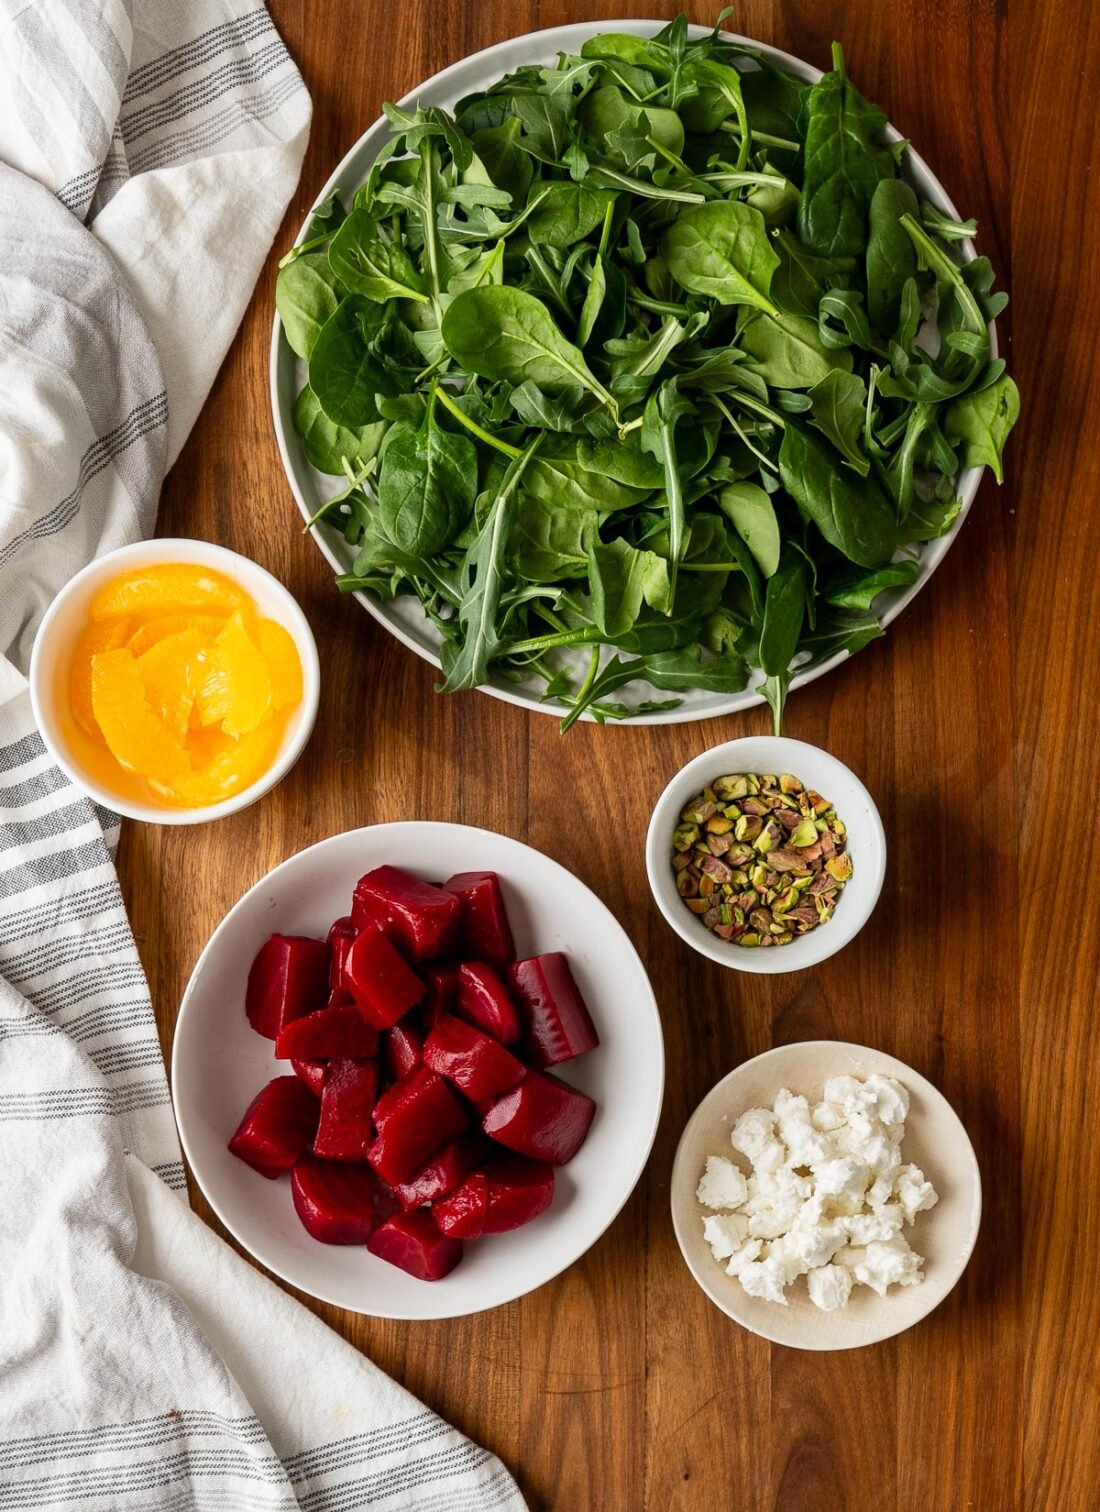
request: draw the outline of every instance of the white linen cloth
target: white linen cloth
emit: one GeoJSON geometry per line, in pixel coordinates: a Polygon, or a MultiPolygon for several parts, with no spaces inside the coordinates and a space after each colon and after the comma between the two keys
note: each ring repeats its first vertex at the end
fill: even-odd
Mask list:
{"type": "Polygon", "coordinates": [[[462,1512],[525,1506],[505,1467],[440,1420],[239,1257],[190,1212],[154,1018],[111,858],[118,821],[81,796],[51,762],[33,725],[23,676],[38,619],[53,594],[87,559],[151,531],[162,477],[187,435],[232,337],[299,174],[311,108],[299,75],[263,8],[236,0],[0,0],[0,653],[0,1271],[0,1508],[350,1512],[359,1508],[462,1512]]]}

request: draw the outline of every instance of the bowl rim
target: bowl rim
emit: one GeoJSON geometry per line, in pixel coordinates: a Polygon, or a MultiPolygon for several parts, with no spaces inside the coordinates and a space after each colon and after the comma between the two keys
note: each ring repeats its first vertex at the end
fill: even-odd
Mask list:
{"type": "Polygon", "coordinates": [[[904,1333],[928,1317],[953,1291],[970,1263],[980,1230],[983,1207],[981,1170],[970,1136],[959,1114],[944,1093],[917,1070],[889,1052],[843,1040],[810,1039],[774,1046],[734,1066],[703,1095],[685,1124],[675,1152],[669,1186],[669,1202],[674,1231],[684,1264],[700,1289],[717,1308],[739,1326],[773,1344],[820,1354],[872,1346],[904,1333]],[[939,1294],[931,1291],[927,1305],[906,1321],[871,1338],[842,1343],[792,1343],[731,1313],[709,1284],[712,1277],[698,1272],[689,1250],[689,1243],[678,1220],[677,1195],[691,1178],[687,1171],[687,1149],[689,1133],[704,1107],[738,1075],[773,1059],[779,1062],[792,1050],[819,1050],[823,1056],[840,1052],[860,1058],[886,1059],[898,1067],[897,1079],[906,1079],[907,1090],[919,1092],[922,1099],[938,1105],[951,1116],[960,1137],[959,1152],[964,1158],[971,1186],[970,1221],[966,1241],[953,1265],[956,1272],[939,1294]]]}
{"type": "MultiPolygon", "coordinates": [[[[468,54],[421,81],[397,101],[402,108],[415,105],[423,88],[447,83],[466,66],[517,46],[541,44],[550,55],[562,49],[556,43],[576,45],[590,36],[613,30],[646,37],[668,24],[664,19],[633,18],[571,22],[508,37],[468,54]]],[[[282,338],[282,320],[276,309],[273,319],[268,369],[273,425],[284,474],[303,520],[311,521],[314,511],[298,484],[292,446],[309,469],[294,429],[290,403],[284,408],[281,396],[283,372],[299,360],[282,338]]],[[[878,617],[883,632],[897,619],[931,578],[957,538],[969,514],[985,471],[985,464],[958,472],[955,491],[961,505],[949,532],[921,545],[919,578],[905,588],[895,590],[878,617]]],[[[741,713],[766,701],[757,684],[732,694],[706,709],[685,707],[631,716],[627,723],[634,726],[689,723],[741,713]]],[[[385,116],[378,116],[356,140],[329,175],[295,236],[293,247],[304,242],[315,209],[341,187],[344,177],[363,178],[350,172],[369,137],[385,128],[385,116]]],[[[921,181],[921,191],[944,213],[958,220],[960,211],[926,161],[890,121],[883,134],[891,144],[906,140],[910,174],[921,181]]],[[[810,84],[819,81],[824,71],[784,50],[739,33],[720,30],[721,39],[741,45],[782,66],[810,84]]],[[[352,595],[401,644],[438,669],[440,657],[387,613],[387,605],[358,589],[352,595]]],[[[560,718],[562,709],[554,703],[542,701],[536,692],[516,692],[505,683],[490,680],[476,690],[520,708],[560,718]]],[[[309,533],[335,573],[347,571],[348,563],[335,544],[339,535],[320,524],[309,533]]],[[[843,649],[819,665],[794,674],[789,688],[794,692],[834,670],[852,655],[843,649]]],[[[978,254],[972,237],[957,243],[963,262],[973,261],[978,254]]],[[[989,321],[991,359],[998,356],[996,320],[989,321]]],[[[711,34],[713,28],[691,24],[687,30],[693,39],[711,34]]],[[[587,711],[579,717],[585,722],[595,722],[587,711]]]]}
{"type": "Polygon", "coordinates": [[[192,538],[160,537],[129,543],[94,558],[70,578],[52,599],[41,620],[33,644],[28,680],[34,720],[48,753],[76,788],[102,807],[127,819],[164,826],[196,826],[238,812],[259,800],[279,782],[293,766],[310,738],[318,713],[320,694],[320,662],[315,639],[305,614],[289,589],[269,569],[228,547],[192,538]],[[66,608],[82,593],[131,565],[192,562],[222,571],[248,591],[248,579],[261,580],[279,605],[278,621],[292,635],[302,666],[303,690],[300,706],[289,723],[282,748],[273,763],[255,782],[221,802],[196,808],[165,808],[129,800],[87,774],[71,756],[59,728],[52,686],[52,634],[66,608]]]}
{"type": "Polygon", "coordinates": [[[752,735],[730,740],[702,752],[674,772],[654,804],[646,836],[646,871],[652,896],[664,920],[691,948],[722,966],[752,974],[781,975],[809,969],[836,954],[854,939],[872,915],[882,891],[887,861],[886,834],[877,806],[862,780],[833,753],[809,743],[784,736],[752,735]],[[748,747],[770,746],[784,760],[764,766],[764,770],[783,770],[803,774],[798,762],[830,766],[851,797],[864,809],[864,817],[871,827],[872,843],[860,868],[869,867],[869,888],[863,895],[864,901],[845,914],[839,907],[828,924],[775,950],[746,950],[716,939],[677,898],[675,908],[662,887],[668,867],[668,839],[672,827],[671,818],[680,801],[673,798],[681,788],[693,789],[697,777],[728,759],[734,761],[748,747]]]}
{"type": "Polygon", "coordinates": [[[646,966],[629,935],[601,897],[570,869],[535,847],[504,832],[467,824],[428,820],[394,820],[337,832],[298,850],[269,870],[240,896],[214,928],[193,967],[182,996],[173,1033],[169,1073],[173,1110],[184,1156],[196,1182],[221,1223],[254,1260],[282,1280],[320,1301],[368,1316],[406,1321],[436,1321],[479,1314],[510,1303],[555,1280],[593,1248],[610,1228],[637,1189],[655,1143],[664,1104],[667,1062],[660,1008],[646,966]],[[395,841],[410,830],[457,833],[471,843],[483,835],[504,841],[523,852],[532,852],[595,903],[619,932],[624,946],[637,968],[645,992],[632,997],[634,1011],[643,1003],[651,1015],[654,1029],[654,1067],[656,1094],[646,1135],[635,1147],[637,1154],[621,1198],[607,1214],[600,1228],[552,1273],[531,1284],[525,1284],[496,1299],[430,1317],[400,1309],[373,1306],[369,1309],[349,1307],[347,1301],[288,1273],[289,1269],[260,1256],[229,1214],[207,1188],[189,1142],[179,1089],[181,1032],[203,967],[216,950],[231,920],[254,893],[269,886],[277,875],[294,868],[304,856],[352,836],[372,835],[376,839],[394,837],[395,841]]]}

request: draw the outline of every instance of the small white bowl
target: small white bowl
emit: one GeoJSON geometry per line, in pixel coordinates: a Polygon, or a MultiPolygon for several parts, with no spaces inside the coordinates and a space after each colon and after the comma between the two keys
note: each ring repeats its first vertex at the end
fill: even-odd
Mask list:
{"type": "Polygon", "coordinates": [[[756,973],[776,974],[802,970],[832,956],[857,935],[876,905],[885,875],[886,843],[882,823],[873,799],[861,781],[835,757],[810,744],[786,738],[761,736],[735,740],[708,750],[682,768],[668,784],[654,808],[647,836],[646,860],[649,883],[659,909],[676,933],[697,951],[725,967],[756,973]],[[676,875],[671,866],[673,831],[687,802],[722,775],[748,773],[791,773],[829,800],[847,827],[853,874],[841,894],[830,921],[782,946],[761,949],[743,947],[719,939],[686,906],[676,890],[676,875]]]}
{"type": "Polygon", "coordinates": [[[251,560],[222,546],[191,539],[155,539],[132,544],[95,559],[62,588],[44,615],[34,642],[29,677],[32,706],[38,729],[50,754],[74,784],[99,804],[125,817],[161,825],[196,825],[240,811],[258,800],[281,780],[296,762],[311,734],[319,705],[320,673],[317,648],[306,617],[289,591],[270,573],[251,560]],[[64,712],[72,654],[81,633],[87,625],[90,602],[100,587],[128,570],[176,563],[202,566],[224,574],[252,596],[263,615],[279,622],[293,638],[302,667],[303,696],[287,723],[282,744],[272,764],[255,783],[219,803],[197,808],[174,808],[128,799],[87,773],[71,740],[64,712]]]}
{"type": "Polygon", "coordinates": [[[842,1350],[873,1344],[910,1328],[940,1304],[959,1280],[975,1245],[981,1217],[981,1179],[973,1147],[957,1114],[937,1089],[908,1065],[878,1050],[835,1041],[808,1041],[775,1048],[735,1068],[708,1093],[688,1122],[678,1146],[671,1179],[671,1209],[676,1236],[689,1270],[708,1297],[723,1311],[752,1332],[776,1343],[809,1350],[842,1350]],[[827,1079],[841,1074],[865,1078],[873,1073],[893,1077],[907,1088],[911,1101],[902,1148],[903,1161],[919,1166],[938,1192],[939,1202],[903,1231],[912,1248],[924,1258],[924,1281],[910,1287],[891,1287],[882,1299],[867,1286],[856,1285],[846,1308],[824,1313],[811,1302],[802,1277],[787,1290],[788,1307],[751,1297],[714,1257],[703,1235],[703,1218],[710,1213],[694,1195],[708,1155],[725,1155],[747,1172],[747,1163],[728,1143],[732,1125],[749,1107],[770,1107],[782,1088],[818,1099],[827,1079]]]}
{"type": "Polygon", "coordinates": [[[502,1305],[543,1285],[578,1260],[612,1223],[641,1176],[655,1136],[663,1098],[664,1052],[659,1012],[644,966],[622,927],[598,897],[565,868],[531,847],[491,831],[447,823],[402,821],[346,832],[307,848],[274,869],[245,894],[219,925],[194,968],[178,1016],[172,1054],[172,1093],[181,1140],[190,1168],[215,1213],[246,1250],[276,1275],[317,1299],[366,1315],[412,1320],[454,1318],[502,1305]],[[345,913],[358,876],[382,864],[391,864],[436,881],[461,870],[488,869],[498,872],[519,956],[558,950],[565,952],[601,1038],[597,1049],[553,1069],[556,1076],[592,1097],[598,1106],[588,1137],[574,1159],[557,1171],[553,1205],[538,1220],[514,1231],[468,1243],[460,1265],[440,1282],[424,1283],[357,1246],[326,1245],[310,1237],[295,1215],[287,1179],[266,1180],[229,1152],[226,1146],[250,1100],[273,1077],[290,1073],[289,1064],[275,1060],[273,1043],[253,1032],[243,1012],[247,974],[257,949],[274,932],[324,937],[333,919],[345,913]]]}

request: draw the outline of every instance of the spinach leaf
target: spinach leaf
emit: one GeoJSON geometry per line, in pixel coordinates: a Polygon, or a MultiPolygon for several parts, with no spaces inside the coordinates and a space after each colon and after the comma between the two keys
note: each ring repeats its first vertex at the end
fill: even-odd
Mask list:
{"type": "Polygon", "coordinates": [[[662,254],[674,279],[686,290],[711,297],[723,305],[750,305],[773,314],[778,313],[768,294],[778,258],[772,248],[763,216],[749,206],[734,200],[716,201],[681,211],[662,239],[662,254]]]}
{"type": "Polygon", "coordinates": [[[856,264],[853,258],[829,258],[819,257],[807,250],[791,232],[781,230],[776,234],[775,243],[779,262],[772,280],[771,295],[778,306],[787,313],[808,318],[816,324],[821,297],[829,287],[844,286],[853,274],[856,264]]]}
{"type": "Polygon", "coordinates": [[[743,327],[739,339],[741,347],[751,359],[750,368],[761,376],[770,387],[792,389],[812,388],[832,371],[850,371],[853,364],[851,352],[844,348],[829,350],[822,343],[815,323],[803,317],[785,314],[774,317],[762,314],[753,316],[743,327]]]}
{"type": "Polygon", "coordinates": [[[853,562],[868,568],[882,567],[890,558],[899,540],[893,508],[873,477],[860,478],[837,468],[828,447],[793,422],[785,429],[779,455],[780,475],[785,488],[806,518],[815,524],[826,541],[853,562]]]}
{"type": "Polygon", "coordinates": [[[370,212],[357,206],[341,225],[330,246],[328,258],[333,274],[348,290],[379,302],[397,298],[427,302],[418,270],[400,243],[383,239],[370,212]]]}
{"type": "MultiPolygon", "coordinates": [[[[916,278],[917,262],[914,247],[901,222],[902,215],[916,215],[918,208],[917,198],[911,186],[901,179],[885,178],[877,184],[869,205],[869,234],[865,257],[868,314],[874,327],[883,334],[895,331],[901,316],[902,296],[907,284],[916,278]]],[[[909,340],[903,343],[907,349],[916,333],[915,328],[909,340]]]]}
{"type": "Polygon", "coordinates": [[[360,295],[349,295],[338,306],[317,335],[309,357],[309,386],[330,420],[351,430],[380,419],[375,395],[396,393],[396,384],[378,352],[378,341],[383,331],[383,308],[360,295]]]}
{"type": "Polygon", "coordinates": [[[588,188],[585,184],[555,183],[549,186],[527,224],[528,236],[533,244],[565,249],[586,238],[603,222],[607,208],[615,199],[609,190],[588,188]]]}
{"type": "Polygon", "coordinates": [[[383,452],[377,490],[380,522],[385,533],[399,549],[412,556],[428,558],[450,546],[472,515],[477,488],[478,462],[475,444],[466,436],[444,431],[436,421],[434,393],[419,428],[406,421],[397,422],[388,434],[383,452]]]}
{"type": "Polygon", "coordinates": [[[778,568],[768,581],[759,646],[760,665],[768,676],[776,676],[787,671],[794,656],[801,632],[805,610],[807,582],[807,561],[801,553],[789,547],[783,553],[778,568]]]}
{"type": "Polygon", "coordinates": [[[765,578],[771,578],[779,565],[781,538],[779,523],[771,498],[764,489],[750,482],[738,482],[725,487],[719,495],[720,507],[750,551],[765,578]]]}
{"type": "Polygon", "coordinates": [[[884,591],[911,586],[919,576],[920,562],[910,558],[867,573],[857,568],[843,568],[831,576],[824,592],[825,602],[838,608],[866,612],[870,610],[875,599],[884,591]]]}
{"type": "Polygon", "coordinates": [[[302,439],[307,461],[318,471],[337,476],[345,475],[345,462],[354,467],[375,455],[387,428],[384,422],[351,428],[335,424],[325,413],[316,396],[307,384],[299,395],[294,407],[294,425],[302,439]]]}
{"type": "Polygon", "coordinates": [[[532,159],[519,143],[523,125],[519,118],[513,116],[497,126],[484,128],[471,134],[471,145],[496,186],[508,192],[515,207],[525,202],[534,174],[532,159]]]}
{"type": "Polygon", "coordinates": [[[275,300],[288,343],[296,355],[308,360],[321,329],[337,308],[341,294],[338,281],[329,268],[327,257],[322,253],[310,253],[299,257],[280,270],[276,281],[275,300]]]}
{"type": "Polygon", "coordinates": [[[840,45],[833,44],[834,69],[813,86],[807,95],[803,186],[799,212],[799,237],[810,250],[826,256],[859,256],[865,251],[869,205],[879,181],[895,175],[895,163],[888,149],[877,144],[887,122],[884,112],[869,104],[847,80],[840,45]]]}
{"type": "Polygon", "coordinates": [[[549,583],[587,576],[589,567],[587,542],[597,529],[598,515],[594,509],[560,509],[555,504],[523,493],[518,502],[508,548],[513,567],[518,576],[539,583],[549,583]]]}
{"type": "Polygon", "coordinates": [[[865,477],[870,470],[870,462],[862,449],[867,393],[865,381],[856,374],[834,371],[829,373],[810,390],[811,421],[833,444],[848,464],[865,477]]]}
{"type": "Polygon", "coordinates": [[[616,401],[593,376],[580,351],[562,336],[545,306],[529,293],[502,285],[465,290],[450,303],[442,320],[442,338],[450,355],[469,371],[494,380],[503,379],[517,387],[529,379],[546,391],[554,392],[578,386],[588,390],[617,413],[616,401]]]}
{"type": "Polygon", "coordinates": [[[948,437],[964,444],[963,467],[989,465],[998,483],[1003,482],[1002,452],[1008,436],[1019,415],[1020,404],[1018,390],[1013,380],[1005,374],[989,387],[956,400],[949,406],[943,426],[948,437]]]}

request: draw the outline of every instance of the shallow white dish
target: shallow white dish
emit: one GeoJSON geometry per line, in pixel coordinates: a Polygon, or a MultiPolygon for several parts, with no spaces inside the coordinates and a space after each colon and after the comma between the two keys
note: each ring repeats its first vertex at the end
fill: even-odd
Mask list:
{"type": "Polygon", "coordinates": [[[649,883],[656,902],[667,923],[694,949],[723,966],[752,973],[775,974],[797,971],[818,964],[844,947],[863,927],[878,901],[885,873],[887,841],[875,803],[863,783],[839,759],[807,743],[781,737],[760,736],[738,739],[710,749],[688,763],[669,782],[654,808],[647,836],[646,861],[649,883]],[[784,946],[763,949],[742,947],[719,939],[686,906],[678,894],[671,862],[673,832],[684,806],[704,788],[723,775],[749,773],[792,774],[831,801],[848,831],[848,849],[853,861],[853,875],[842,891],[831,920],[784,946]]]}
{"type": "Polygon", "coordinates": [[[609,1226],[637,1183],[655,1136],[663,1096],[664,1056],[660,1018],[645,969],[624,931],[602,902],[570,872],[529,846],[490,831],[450,824],[399,822],[345,832],[296,854],[257,883],[224,918],[197,963],[180,1006],[172,1057],[172,1090],[182,1143],[190,1168],[221,1221],[257,1260],[304,1292],[361,1314],[406,1319],[452,1318],[498,1306],[543,1285],[579,1258],[609,1226]],[[272,1042],[252,1032],[244,1014],[244,994],[249,965],[262,942],[274,932],[324,936],[333,918],[346,913],[355,881],[365,872],[387,862],[434,881],[466,869],[498,871],[520,955],[564,950],[595,1021],[602,1044],[554,1073],[597,1100],[597,1112],[588,1138],[573,1161],[558,1171],[554,1202],[547,1213],[520,1230],[467,1245],[460,1267],[439,1283],[421,1282],[358,1247],[323,1245],[306,1234],[293,1209],[288,1178],[266,1181],[225,1148],[248,1103],[268,1080],[291,1069],[274,1059],[272,1042]]]}
{"type": "MultiPolygon", "coordinates": [[[[588,37],[610,31],[652,36],[664,23],[651,20],[605,20],[551,28],[514,38],[477,52],[433,76],[397,102],[403,106],[432,105],[450,109],[464,96],[487,87],[505,74],[525,65],[553,64],[559,52],[576,54],[588,37]]],[[[293,404],[305,381],[305,366],[281,337],[282,323],[275,315],[270,362],[270,381],[275,430],[283,465],[303,518],[308,521],[339,486],[339,481],[316,472],[307,461],[293,422],[293,404]]],[[[879,599],[879,618],[885,627],[897,617],[929,579],[950,548],[975,498],[984,468],[963,470],[956,485],[962,508],[949,533],[920,547],[920,575],[909,588],[888,592],[879,599]]],[[[412,595],[382,603],[366,593],[357,594],[364,607],[407,647],[438,667],[439,635],[412,595]]],[[[636,717],[635,724],[682,723],[737,712],[762,703],[762,695],[752,687],[733,695],[696,691],[686,694],[679,708],[636,717]]],[[[388,123],[382,117],[358,140],[335,170],[316,199],[319,205],[335,191],[348,200],[364,182],[388,132],[388,123]]],[[[507,702],[560,718],[561,705],[542,701],[543,685],[494,679],[481,689],[507,702]]],[[[917,189],[949,217],[958,218],[957,208],[922,158],[910,148],[908,176],[917,189]]],[[[349,572],[355,556],[339,531],[323,524],[311,532],[335,572],[349,572]]],[[[729,40],[742,43],[809,82],[820,79],[821,71],[782,51],[732,33],[721,34],[729,40]]],[[[793,678],[794,690],[838,666],[850,653],[843,651],[809,672],[793,678]]],[[[641,684],[615,695],[627,703],[664,696],[641,684]]],[[[972,241],[959,243],[959,256],[967,262],[976,255],[972,241]]],[[[312,214],[300,228],[295,244],[304,241],[312,214]]],[[[708,36],[710,28],[690,27],[691,36],[708,36]]],[[[902,135],[890,125],[885,136],[898,142],[902,135]]],[[[991,326],[992,356],[997,354],[995,326],[991,326]]]]}
{"type": "Polygon", "coordinates": [[[939,1305],[959,1280],[974,1248],[981,1218],[981,1181],[975,1154],[962,1122],[942,1094],[912,1068],[882,1051],[835,1041],[808,1041],[775,1048],[735,1068],[706,1095],[687,1124],[676,1152],[671,1181],[671,1207],[676,1236],[688,1268],[703,1290],[722,1311],[753,1332],[776,1343],[809,1350],[842,1350],[873,1344],[910,1328],[939,1305]],[[708,1155],[725,1155],[747,1172],[747,1164],[728,1142],[735,1119],[751,1106],[771,1107],[781,1088],[818,1098],[827,1078],[848,1074],[863,1078],[875,1073],[895,1078],[909,1090],[911,1104],[902,1151],[903,1160],[920,1166],[939,1194],[939,1202],[903,1230],[909,1243],[925,1260],[923,1282],[907,1287],[891,1287],[882,1299],[864,1284],[855,1286],[847,1308],[824,1313],[810,1301],[803,1277],[787,1290],[788,1307],[747,1296],[738,1279],[727,1275],[703,1237],[703,1219],[709,1212],[694,1195],[708,1155]]]}
{"type": "Polygon", "coordinates": [[[244,810],[273,788],[293,767],[311,735],[319,706],[320,668],[316,644],[306,617],[288,589],[261,565],[229,549],[205,541],[182,538],[167,538],[138,542],[96,558],[66,583],[43,617],[33,647],[29,678],[32,706],[38,729],[50,754],[75,785],[106,808],[126,817],[148,823],[176,826],[201,824],[244,810]],[[239,585],[253,598],[263,615],[279,622],[293,638],[301,664],[304,695],[288,721],[276,759],[256,782],[217,804],[193,808],[172,808],[126,798],[85,772],[65,710],[72,656],[78,639],[87,624],[90,602],[101,587],[121,574],[155,564],[195,565],[217,571],[239,585]]]}

